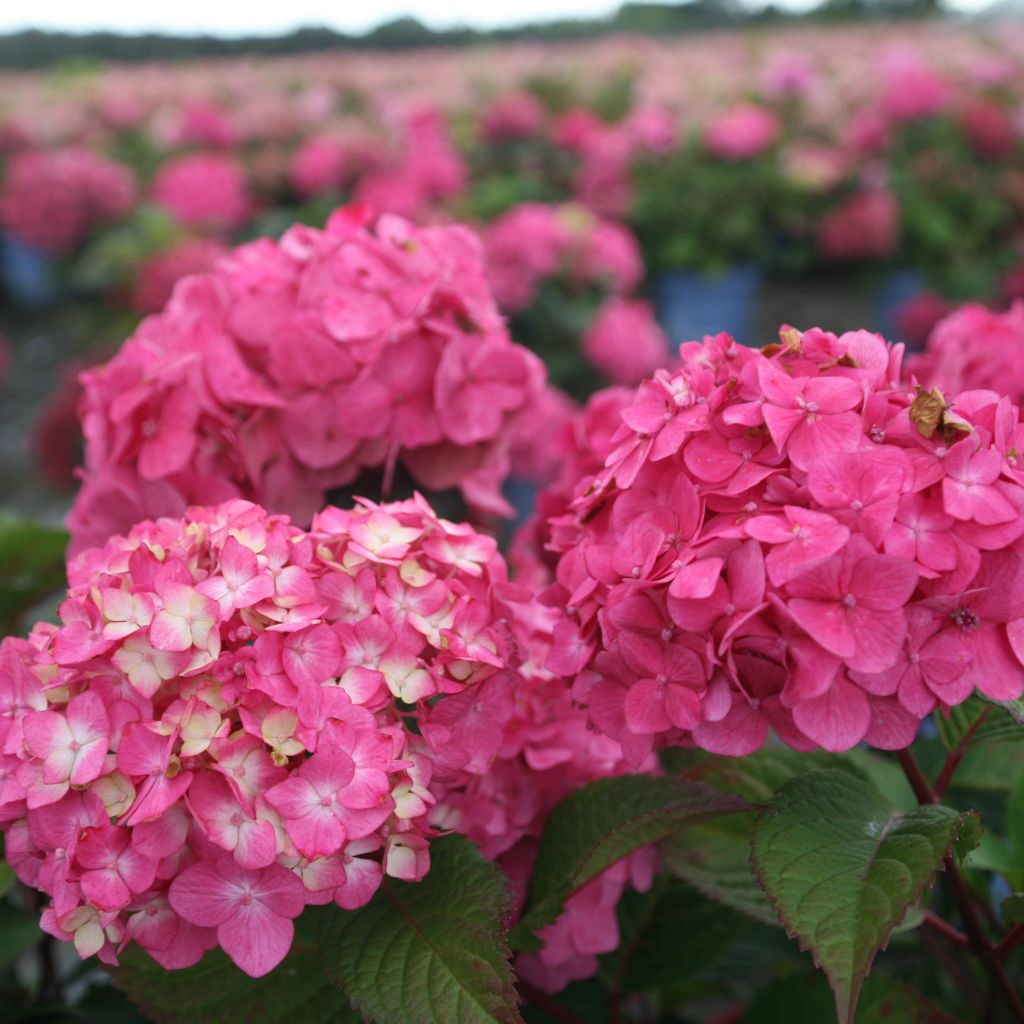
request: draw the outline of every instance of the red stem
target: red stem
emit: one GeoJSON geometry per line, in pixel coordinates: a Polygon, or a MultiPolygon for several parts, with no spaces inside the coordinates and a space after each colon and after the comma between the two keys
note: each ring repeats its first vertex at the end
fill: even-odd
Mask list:
{"type": "MultiPolygon", "coordinates": [[[[982,963],[1017,1020],[1024,1022],[1024,1002],[1008,977],[1002,965],[994,956],[995,946],[988,940],[981,925],[973,898],[957,867],[953,855],[947,855],[943,862],[947,884],[960,913],[970,950],[982,963]]],[[[909,749],[898,751],[898,758],[910,785],[922,805],[937,803],[936,795],[927,782],[909,749]]]]}

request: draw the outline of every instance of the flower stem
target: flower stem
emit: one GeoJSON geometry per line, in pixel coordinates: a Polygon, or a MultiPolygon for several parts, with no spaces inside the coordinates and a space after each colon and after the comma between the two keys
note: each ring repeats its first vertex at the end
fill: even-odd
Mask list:
{"type": "MultiPolygon", "coordinates": [[[[1001,962],[993,955],[998,948],[989,941],[982,927],[974,900],[951,854],[944,858],[943,865],[947,884],[959,911],[970,951],[982,964],[1017,1020],[1024,1022],[1024,1002],[1008,977],[1001,962]]],[[[909,749],[898,751],[898,758],[908,781],[920,804],[925,805],[938,803],[936,794],[928,783],[909,749]]]]}

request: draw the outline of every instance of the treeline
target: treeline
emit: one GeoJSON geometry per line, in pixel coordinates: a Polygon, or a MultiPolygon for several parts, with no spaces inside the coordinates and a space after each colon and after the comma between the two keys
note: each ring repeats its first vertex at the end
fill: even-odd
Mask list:
{"type": "Polygon", "coordinates": [[[32,69],[70,62],[91,61],[133,62],[252,55],[273,56],[335,50],[396,50],[427,47],[454,47],[523,40],[564,41],[624,32],[661,35],[742,25],[806,21],[866,20],[926,17],[941,13],[942,0],[824,0],[815,10],[798,14],[771,5],[752,12],[737,0],[693,0],[676,4],[625,2],[614,15],[602,18],[553,20],[482,31],[467,27],[433,30],[412,17],[397,18],[360,35],[345,34],[326,27],[306,27],[277,36],[247,36],[177,35],[158,33],[130,34],[99,32],[84,34],[30,30],[0,36],[0,68],[32,69]]]}

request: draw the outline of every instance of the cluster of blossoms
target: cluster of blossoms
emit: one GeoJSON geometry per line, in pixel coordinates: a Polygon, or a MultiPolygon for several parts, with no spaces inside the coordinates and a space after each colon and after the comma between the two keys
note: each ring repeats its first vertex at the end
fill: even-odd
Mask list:
{"type": "Polygon", "coordinates": [[[14,157],[9,164],[0,193],[0,224],[31,245],[53,253],[66,253],[87,238],[95,229],[120,217],[131,209],[136,199],[136,182],[132,171],[123,165],[84,148],[69,147],[48,151],[25,151],[14,157]]]}
{"type": "Polygon", "coordinates": [[[270,971],[290,949],[294,919],[307,904],[364,905],[386,875],[416,881],[428,870],[434,771],[452,800],[457,780],[487,769],[503,739],[489,709],[512,702],[514,637],[496,613],[493,595],[507,574],[494,540],[438,518],[420,497],[405,502],[322,511],[307,534],[244,500],[139,525],[72,561],[60,626],[38,625],[27,640],[8,638],[0,647],[0,820],[6,833],[5,856],[23,883],[51,897],[41,923],[48,932],[109,963],[133,939],[167,969],[189,966],[216,944],[253,977],[270,971]]]}
{"type": "Polygon", "coordinates": [[[824,216],[818,228],[817,247],[823,258],[831,260],[871,260],[884,259],[892,254],[898,243],[900,224],[900,209],[898,201],[890,192],[878,190],[866,190],[854,193],[824,216]]]}
{"type": "Polygon", "coordinates": [[[1007,395],[1015,402],[1024,402],[1024,301],[1017,300],[1006,312],[994,311],[982,305],[972,304],[960,308],[939,322],[931,332],[924,351],[907,359],[907,370],[928,386],[935,385],[953,393],[974,389],[991,389],[1007,395]]]}
{"type": "Polygon", "coordinates": [[[416,228],[399,218],[384,215],[372,226],[366,209],[351,206],[335,213],[323,231],[297,226],[276,242],[265,239],[244,246],[219,261],[211,273],[182,280],[163,314],[147,318],[110,363],[83,376],[82,418],[86,442],[86,476],[69,522],[76,551],[142,519],[179,514],[190,504],[243,497],[307,523],[330,490],[352,483],[365,468],[383,473],[385,485],[399,462],[423,488],[439,491],[458,486],[471,506],[493,513],[508,510],[498,490],[507,471],[510,428],[543,388],[544,367],[536,357],[511,341],[487,287],[478,240],[462,227],[416,228]]]}
{"type": "Polygon", "coordinates": [[[160,206],[167,210],[178,223],[185,227],[214,234],[226,234],[243,225],[250,216],[252,205],[244,169],[231,157],[217,153],[193,153],[169,160],[160,169],[152,185],[153,199],[160,206]]]}
{"type": "Polygon", "coordinates": [[[422,221],[429,218],[429,212],[441,202],[453,199],[465,193],[468,182],[468,171],[464,160],[453,144],[446,122],[440,111],[429,106],[404,111],[401,107],[395,111],[384,111],[394,137],[392,145],[367,154],[371,159],[365,160],[366,167],[355,190],[355,198],[377,209],[387,210],[422,221]]]}
{"type": "Polygon", "coordinates": [[[593,321],[582,336],[582,351],[588,362],[615,384],[634,385],[665,364],[670,348],[668,338],[657,322],[652,306],[648,301],[611,296],[599,309],[593,321]]]}
{"type": "Polygon", "coordinates": [[[751,103],[745,103],[726,111],[714,118],[704,129],[704,144],[712,154],[726,160],[748,160],[760,155],[775,143],[781,133],[781,125],[778,116],[770,109],[751,103]]]}
{"type": "Polygon", "coordinates": [[[910,744],[924,715],[962,703],[976,689],[995,699],[1018,698],[1024,689],[1021,607],[1024,599],[1024,477],[1018,465],[1023,435],[1016,406],[992,391],[968,391],[954,397],[900,382],[902,348],[865,331],[844,334],[783,329],[781,344],[760,351],[743,348],[725,334],[681,346],[682,367],[644,382],[624,412],[601,471],[580,484],[569,513],[551,522],[552,547],[561,554],[550,602],[569,608],[547,666],[574,679],[573,692],[599,730],[619,740],[632,763],[639,763],[655,746],[691,742],[715,752],[742,756],[760,747],[770,728],[792,747],[844,751],[863,741],[889,750],[910,744]]]}
{"type": "Polygon", "coordinates": [[[131,297],[132,308],[141,313],[146,314],[159,312],[171,298],[175,286],[181,278],[210,271],[227,250],[219,241],[211,238],[187,238],[143,260],[138,267],[131,297]]]}
{"type": "MultiPolygon", "coordinates": [[[[487,856],[501,865],[512,881],[520,909],[526,895],[543,826],[552,809],[571,792],[595,780],[631,771],[617,742],[590,730],[585,710],[574,703],[564,680],[544,667],[561,613],[537,602],[528,586],[506,584],[496,589],[496,601],[513,631],[521,661],[515,687],[501,687],[486,681],[476,703],[490,690],[485,719],[492,730],[501,730],[496,759],[485,772],[454,777],[452,789],[437,787],[438,803],[431,820],[437,825],[467,834],[487,856]]],[[[642,891],[650,886],[656,864],[653,847],[644,849],[599,875],[569,899],[557,921],[538,932],[544,947],[536,953],[520,954],[515,962],[518,976],[546,991],[557,992],[570,982],[592,976],[598,969],[597,955],[614,950],[620,944],[616,908],[627,884],[642,891]]],[[[642,770],[655,768],[653,757],[642,770]]],[[[540,574],[549,575],[544,567],[536,566],[540,574]]]]}
{"type": "Polygon", "coordinates": [[[643,272],[642,259],[638,244],[629,230],[619,223],[596,216],[581,206],[567,204],[559,206],[530,201],[512,208],[489,227],[486,237],[487,268],[495,296],[502,309],[508,312],[519,312],[532,304],[542,281],[563,277],[573,286],[599,285],[614,293],[629,293],[639,282],[643,272]]]}

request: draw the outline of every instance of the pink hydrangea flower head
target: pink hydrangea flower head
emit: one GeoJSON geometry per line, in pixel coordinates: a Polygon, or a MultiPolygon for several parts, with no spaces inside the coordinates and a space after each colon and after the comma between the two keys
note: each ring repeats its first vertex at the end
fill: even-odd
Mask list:
{"type": "Polygon", "coordinates": [[[431,813],[440,796],[456,800],[496,759],[514,703],[519,655],[499,600],[508,575],[493,539],[438,517],[420,496],[405,502],[323,510],[307,533],[243,500],[189,509],[184,518],[146,521],[73,559],[59,627],[38,626],[27,641],[6,638],[0,646],[0,827],[27,840],[8,844],[9,860],[21,879],[50,898],[43,926],[81,951],[113,963],[123,942],[135,940],[167,968],[188,966],[217,944],[248,974],[259,977],[278,964],[291,946],[294,919],[307,904],[336,903],[352,910],[371,899],[385,873],[414,882],[428,871],[431,813]]]}
{"type": "Polygon", "coordinates": [[[0,224],[31,245],[58,254],[66,253],[85,240],[95,230],[126,214],[136,201],[137,183],[131,169],[85,148],[67,147],[53,150],[27,150],[18,154],[10,161],[0,189],[0,224]]]}
{"type": "Polygon", "coordinates": [[[133,308],[141,314],[159,313],[169,301],[178,281],[187,276],[209,272],[220,258],[227,254],[227,249],[215,239],[185,239],[149,257],[139,265],[131,298],[133,308]]]}
{"type": "Polygon", "coordinates": [[[968,304],[953,311],[933,327],[923,352],[908,359],[907,369],[927,388],[935,385],[952,392],[968,390],[993,390],[1008,395],[1016,402],[1024,401],[1024,301],[1016,300],[1007,311],[996,311],[979,304],[968,304]]]}
{"type": "Polygon", "coordinates": [[[745,103],[732,108],[719,115],[706,126],[704,137],[705,145],[712,154],[727,160],[749,160],[762,154],[777,141],[781,128],[777,115],[771,110],[752,103],[745,103]]]}
{"type": "Polygon", "coordinates": [[[665,361],[669,348],[668,340],[656,321],[651,304],[642,300],[630,300],[614,297],[604,303],[582,338],[583,352],[588,361],[614,383],[625,385],[635,384],[649,375],[665,361]]]}
{"type": "Polygon", "coordinates": [[[336,213],[324,231],[296,226],[276,242],[265,239],[241,247],[216,262],[210,272],[181,280],[163,312],[144,321],[111,362],[84,375],[81,412],[86,443],[85,482],[69,521],[76,551],[149,516],[178,515],[192,502],[244,497],[307,522],[331,490],[351,484],[364,472],[380,476],[366,488],[381,493],[399,465],[421,486],[437,491],[459,487],[470,506],[492,515],[508,512],[499,488],[508,470],[508,449],[515,422],[526,414],[544,386],[543,364],[510,339],[487,286],[478,240],[459,225],[419,229],[392,215],[373,221],[366,210],[351,206],[336,213]]]}
{"type": "Polygon", "coordinates": [[[497,300],[505,311],[516,312],[529,306],[542,280],[563,277],[575,285],[596,285],[608,292],[619,294],[631,291],[642,277],[642,260],[636,238],[622,224],[595,215],[581,206],[573,204],[556,206],[530,201],[512,208],[491,224],[486,238],[488,271],[497,300]]]}
{"type": "Polygon", "coordinates": [[[604,464],[580,478],[573,498],[540,507],[550,515],[546,528],[519,538],[516,556],[541,585],[552,579],[550,563],[540,555],[539,539],[560,554],[545,605],[565,609],[545,665],[569,679],[598,731],[619,741],[630,764],[639,765],[654,747],[689,743],[740,756],[755,749],[773,732],[797,749],[846,750],[863,740],[887,750],[908,745],[921,719],[978,691],[996,699],[1024,693],[1016,595],[1024,588],[1024,477],[1017,465],[1022,438],[1017,409],[993,389],[956,393],[901,380],[902,347],[865,332],[782,329],[781,343],[762,350],[741,348],[727,335],[681,345],[682,366],[659,371],[619,407],[617,428],[597,452],[604,464]]]}
{"type": "Polygon", "coordinates": [[[887,191],[872,190],[854,193],[826,214],[819,225],[817,244],[822,257],[829,260],[881,260],[893,254],[898,243],[900,210],[897,198],[887,191]]]}
{"type": "Polygon", "coordinates": [[[221,154],[200,152],[173,158],[160,167],[152,187],[154,201],[169,212],[182,226],[216,234],[225,234],[242,226],[249,217],[252,205],[243,168],[232,158],[221,154]]]}

